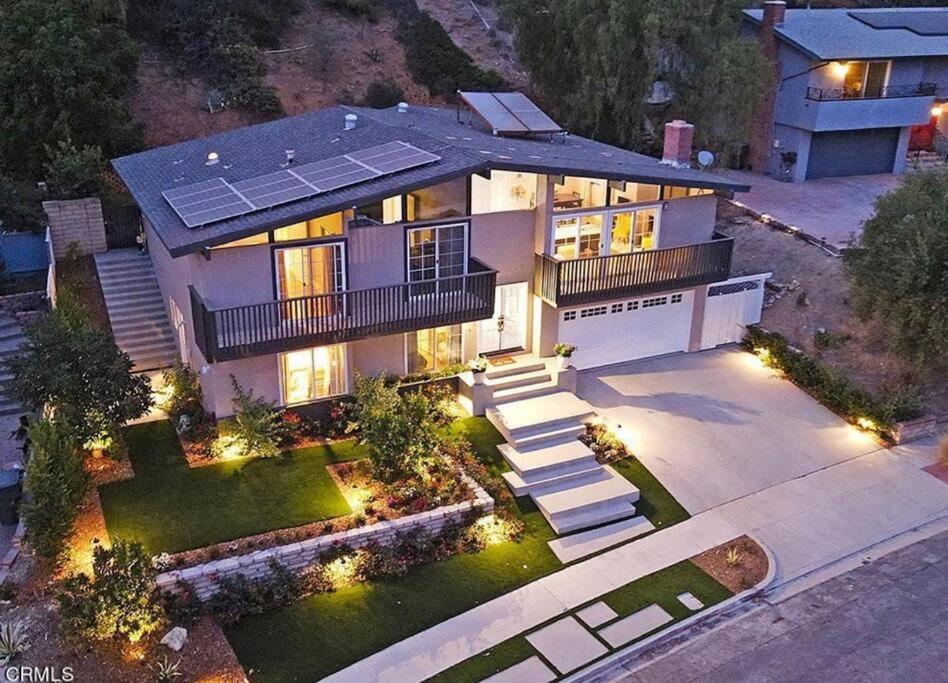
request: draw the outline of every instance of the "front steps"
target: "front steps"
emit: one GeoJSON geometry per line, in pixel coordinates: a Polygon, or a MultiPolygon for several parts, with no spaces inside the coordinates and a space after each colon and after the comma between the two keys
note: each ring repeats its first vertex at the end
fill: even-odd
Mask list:
{"type": "Polygon", "coordinates": [[[493,404],[496,405],[550,394],[557,391],[558,383],[553,371],[549,368],[547,362],[533,356],[523,355],[513,365],[489,366],[486,376],[486,384],[493,389],[493,404]]]}
{"type": "Polygon", "coordinates": [[[596,416],[590,405],[570,392],[557,391],[553,393],[502,404],[487,409],[486,416],[508,442],[497,447],[513,470],[503,475],[515,495],[530,495],[557,534],[563,534],[634,516],[639,490],[611,468],[598,463],[593,452],[577,438],[585,432],[585,422],[596,416]]]}
{"type": "MultiPolygon", "coordinates": [[[[24,338],[22,329],[18,321],[6,312],[0,312],[0,363],[5,361],[12,356],[17,354],[24,338]]],[[[0,417],[26,413],[25,409],[15,400],[9,397],[7,393],[7,385],[12,375],[0,368],[0,417]]]]}
{"type": "Polygon", "coordinates": [[[116,344],[131,357],[135,373],[170,367],[177,358],[177,350],[163,300],[150,258],[134,249],[123,249],[95,255],[95,260],[100,282],[116,344]]]}

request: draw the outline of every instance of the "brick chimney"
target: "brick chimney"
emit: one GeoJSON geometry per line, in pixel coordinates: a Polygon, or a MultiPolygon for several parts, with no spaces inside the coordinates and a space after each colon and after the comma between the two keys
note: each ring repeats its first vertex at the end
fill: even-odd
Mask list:
{"type": "Polygon", "coordinates": [[[773,83],[769,84],[757,106],[753,120],[750,138],[750,153],[749,158],[752,169],[758,172],[765,172],[769,170],[772,154],[774,115],[777,85],[780,80],[780,69],[777,57],[778,51],[778,41],[773,28],[784,23],[786,8],[785,0],[768,0],[764,3],[762,21],[759,34],[759,40],[763,54],[771,64],[773,72],[773,83]]]}
{"type": "Polygon", "coordinates": [[[677,168],[690,168],[694,134],[694,125],[677,119],[665,124],[662,163],[671,165],[677,168]]]}

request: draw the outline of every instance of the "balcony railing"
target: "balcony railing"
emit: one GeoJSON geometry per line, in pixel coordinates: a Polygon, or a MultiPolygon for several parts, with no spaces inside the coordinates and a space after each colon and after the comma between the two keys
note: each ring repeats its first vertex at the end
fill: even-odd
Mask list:
{"type": "Polygon", "coordinates": [[[937,86],[933,83],[922,82],[917,84],[901,85],[889,85],[878,88],[872,88],[857,90],[845,88],[808,88],[806,98],[810,100],[821,101],[829,101],[853,99],[870,99],[903,98],[935,95],[937,86]]]}
{"type": "Polygon", "coordinates": [[[717,234],[712,241],[686,246],[572,260],[559,260],[544,254],[536,254],[536,292],[549,303],[558,307],[584,304],[627,296],[647,294],[677,288],[690,287],[723,280],[729,277],[734,239],[717,234]]]}
{"type": "Polygon", "coordinates": [[[209,308],[194,288],[190,288],[191,304],[196,343],[209,363],[316,346],[489,318],[493,313],[497,272],[476,259],[470,259],[466,275],[380,287],[274,301],[263,303],[216,309],[209,308]]]}

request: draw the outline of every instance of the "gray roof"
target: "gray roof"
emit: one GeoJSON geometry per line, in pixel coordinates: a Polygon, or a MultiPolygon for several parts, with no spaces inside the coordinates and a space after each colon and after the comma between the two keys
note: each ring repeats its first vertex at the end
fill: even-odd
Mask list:
{"type": "Polygon", "coordinates": [[[411,107],[407,113],[352,107],[333,107],[114,159],[112,163],[163,243],[174,257],[314,217],[368,203],[447,180],[491,169],[577,175],[738,191],[749,190],[747,185],[697,170],[673,168],[653,158],[575,136],[559,141],[497,137],[469,124],[470,116],[463,113],[460,125],[455,110],[411,107]],[[287,149],[295,150],[294,164],[305,164],[392,141],[400,140],[441,156],[437,162],[306,199],[195,228],[187,228],[162,195],[162,191],[217,177],[233,182],[280,169],[287,149]],[[344,117],[351,112],[360,116],[355,130],[343,130],[344,117]],[[220,163],[210,166],[204,165],[209,151],[218,152],[220,163]]]}
{"type": "MultiPolygon", "coordinates": [[[[814,59],[826,60],[913,57],[935,57],[948,55],[948,35],[944,28],[948,26],[948,8],[885,8],[857,10],[837,9],[787,9],[783,24],[775,27],[775,34],[814,59]]],[[[749,21],[759,25],[762,19],[762,10],[744,10],[749,21]]]]}

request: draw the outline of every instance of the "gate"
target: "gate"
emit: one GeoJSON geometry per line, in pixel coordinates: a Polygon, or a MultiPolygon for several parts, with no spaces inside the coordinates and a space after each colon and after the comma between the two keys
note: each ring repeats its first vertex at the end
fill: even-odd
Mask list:
{"type": "Polygon", "coordinates": [[[142,223],[140,209],[136,206],[102,206],[105,228],[107,248],[111,249],[133,248],[138,246],[137,239],[142,232],[142,223]]]}
{"type": "Polygon", "coordinates": [[[709,349],[721,344],[738,342],[742,340],[747,326],[760,322],[765,280],[771,276],[770,272],[751,276],[734,278],[709,285],[705,307],[700,349],[709,349]]]}

